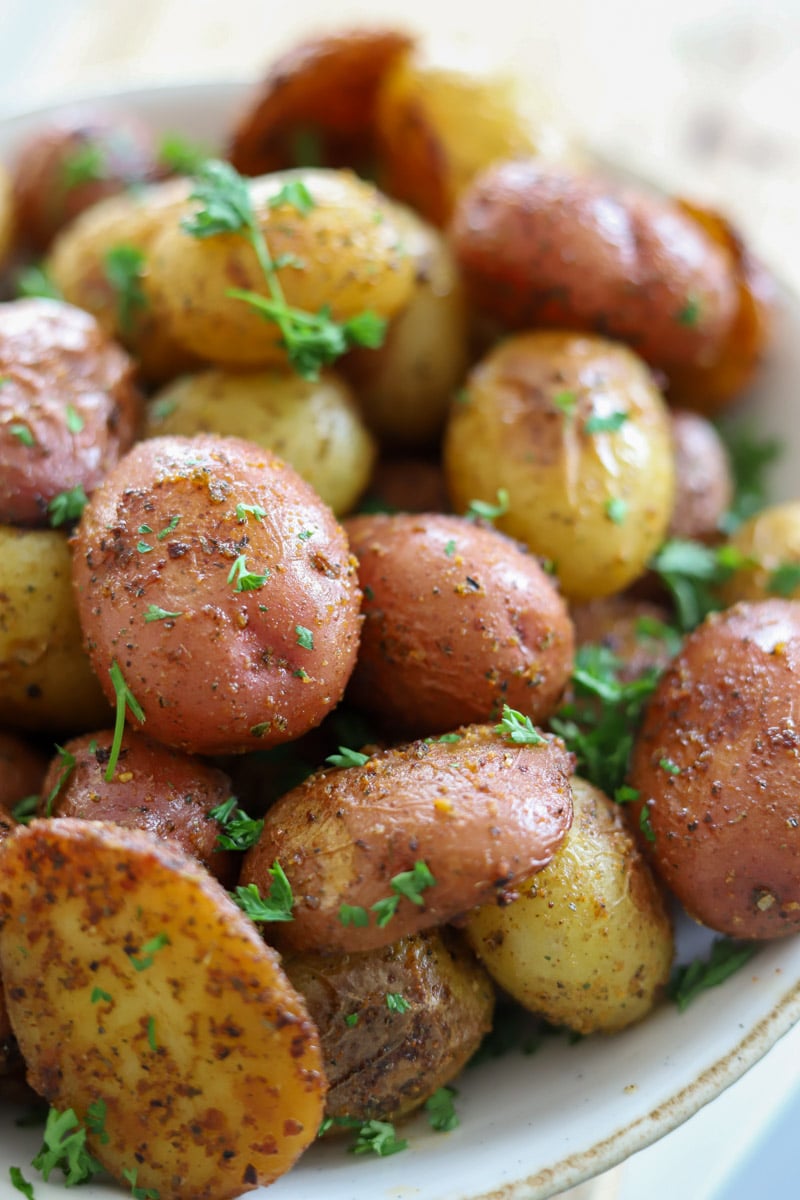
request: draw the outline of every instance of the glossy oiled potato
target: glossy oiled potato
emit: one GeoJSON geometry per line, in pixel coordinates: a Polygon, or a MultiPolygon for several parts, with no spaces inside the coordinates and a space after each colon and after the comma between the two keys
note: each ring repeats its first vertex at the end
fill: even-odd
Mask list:
{"type": "Polygon", "coordinates": [[[207,433],[242,437],[265,448],[287,461],[336,513],[350,512],[366,486],[376,456],[373,440],[365,427],[349,387],[332,371],[323,372],[317,381],[306,380],[294,372],[274,368],[266,371],[227,371],[214,369],[181,377],[159,393],[147,407],[145,437],[207,433]]]}
{"type": "Polygon", "coordinates": [[[768,507],[746,521],[730,540],[730,545],[738,551],[744,563],[722,587],[722,597],[727,606],[742,600],[757,601],[779,595],[785,598],[800,599],[800,501],[791,501],[784,504],[768,507]]]}
{"type": "MultiPolygon", "coordinates": [[[[287,304],[314,314],[327,305],[334,319],[345,320],[367,310],[389,318],[407,302],[413,289],[414,261],[404,251],[392,218],[392,207],[375,188],[345,171],[306,170],[265,176],[249,183],[252,203],[274,261],[285,261],[278,273],[287,304]],[[289,181],[302,181],[312,198],[313,207],[305,214],[289,203],[269,204],[289,181]]],[[[152,283],[169,324],[171,333],[182,346],[207,361],[230,366],[260,366],[286,363],[280,330],[251,305],[226,294],[233,286],[268,296],[267,282],[247,238],[231,233],[196,239],[179,223],[196,212],[197,203],[189,200],[175,222],[164,227],[154,242],[151,259],[152,283]]]]}
{"type": "Polygon", "coordinates": [[[359,584],[363,593],[364,624],[357,662],[348,693],[350,700],[383,721],[392,730],[419,736],[444,732],[459,725],[496,718],[505,703],[541,723],[555,710],[570,675],[574,649],[573,632],[564,601],[535,558],[493,529],[481,528],[461,518],[433,514],[409,515],[354,516],[345,525],[352,550],[359,562],[359,584]]]}
{"type": "Polygon", "coordinates": [[[362,765],[319,772],[280,799],[267,813],[261,838],[244,860],[241,882],[256,884],[264,895],[271,889],[269,870],[277,858],[288,876],[296,901],[292,921],[274,928],[275,945],[298,950],[370,950],[446,921],[493,897],[504,896],[514,883],[546,865],[559,845],[571,821],[570,757],[556,738],[534,745],[517,745],[503,739],[490,725],[460,729],[457,740],[434,739],[376,753],[362,765]],[[415,902],[394,891],[391,879],[413,869],[423,862],[432,878],[415,902]],[[393,897],[400,903],[388,922],[370,906],[393,897]],[[342,905],[362,910],[357,920],[342,919],[342,905]]]}
{"type": "Polygon", "coordinates": [[[658,872],[694,919],[734,937],[771,938],[800,931],[800,759],[796,715],[800,706],[800,603],[776,599],[742,604],[710,617],[689,637],[649,703],[631,764],[630,781],[639,794],[635,815],[650,834],[647,844],[658,872]]]}
{"type": "Polygon", "coordinates": [[[21,800],[29,796],[39,794],[48,764],[48,757],[24,738],[12,733],[0,731],[0,817],[21,800]]]}
{"type": "Polygon", "coordinates": [[[67,536],[59,531],[19,529],[0,525],[0,722],[7,727],[46,731],[82,731],[109,723],[109,709],[82,647],[80,626],[71,584],[72,562],[67,536]]]}
{"type": "Polygon", "coordinates": [[[158,438],[139,443],[111,473],[86,508],[76,535],[74,577],[84,638],[96,670],[110,700],[116,695],[110,671],[114,663],[145,713],[146,733],[177,748],[199,753],[236,753],[292,740],[319,722],[341,697],[355,661],[360,623],[360,596],[346,539],[331,512],[289,466],[252,442],[199,434],[196,438],[158,438]]]}
{"type": "Polygon", "coordinates": [[[489,978],[454,930],[428,930],[373,951],[327,955],[309,954],[286,957],[282,963],[287,976],[304,999],[319,1030],[325,1073],[329,1083],[325,1115],[355,1117],[361,1120],[392,1120],[410,1113],[459,1072],[490,1029],[495,995],[489,978]],[[392,1007],[386,999],[389,995],[400,998],[392,1007]]]}
{"type": "Polygon", "coordinates": [[[724,443],[714,426],[702,417],[689,411],[671,410],[671,427],[676,467],[675,504],[668,532],[668,537],[711,541],[719,539],[721,519],[733,500],[734,486],[730,462],[724,443]]]}
{"type": "Polygon", "coordinates": [[[454,510],[464,512],[474,498],[493,505],[501,489],[508,493],[508,508],[497,517],[496,526],[551,561],[566,595],[577,602],[616,593],[639,576],[664,537],[673,507],[674,465],[668,413],[647,367],[626,347],[593,336],[539,331],[509,338],[483,359],[470,373],[466,390],[452,408],[445,439],[444,462],[454,510]]]}
{"type": "Polygon", "coordinates": [[[506,907],[484,906],[468,919],[466,936],[494,979],[518,1002],[556,1024],[562,1024],[581,1033],[614,1032],[644,1017],[653,1007],[669,977],[674,950],[671,926],[663,897],[616,804],[581,778],[572,778],[574,824],[549,866],[519,887],[519,898],[506,907]]]}

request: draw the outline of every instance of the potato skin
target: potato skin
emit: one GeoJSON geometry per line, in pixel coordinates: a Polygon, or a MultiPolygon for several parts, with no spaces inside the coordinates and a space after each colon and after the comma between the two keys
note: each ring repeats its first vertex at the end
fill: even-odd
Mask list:
{"type": "Polygon", "coordinates": [[[509,509],[495,521],[495,526],[553,562],[564,593],[573,601],[585,601],[618,592],[639,576],[663,539],[674,504],[674,463],[667,410],[646,366],[625,346],[585,335],[543,331],[516,335],[501,343],[471,371],[461,400],[453,405],[445,437],[444,465],[454,509],[464,512],[474,498],[493,503],[500,488],[508,491],[509,509]],[[586,429],[591,418],[609,418],[618,412],[626,417],[617,430],[592,433],[586,429]],[[624,506],[621,520],[613,520],[608,506],[621,501],[624,506]],[[566,399],[574,407],[567,413],[558,405],[566,399]]]}
{"type": "Polygon", "coordinates": [[[270,887],[269,867],[279,859],[291,883],[296,900],[292,922],[276,926],[273,935],[276,945],[295,950],[371,950],[450,919],[495,896],[506,896],[517,880],[545,866],[557,848],[571,822],[570,774],[573,760],[556,738],[543,745],[511,745],[486,725],[461,729],[459,742],[419,742],[374,754],[364,766],[320,771],[283,797],[268,811],[260,841],[244,856],[241,883],[255,883],[265,895],[270,887]],[[366,908],[392,893],[390,879],[424,860],[437,883],[426,890],[420,907],[403,898],[389,924],[379,927],[373,914],[367,927],[344,926],[339,916],[342,903],[366,908]]]}
{"type": "Polygon", "coordinates": [[[81,644],[81,630],[71,583],[72,561],[67,535],[55,530],[26,530],[0,525],[0,723],[11,728],[47,732],[81,732],[109,722],[110,711],[81,644]]]}
{"type": "Polygon", "coordinates": [[[771,600],[752,604],[743,603],[711,617],[687,638],[683,650],[663,677],[648,707],[632,760],[630,782],[641,794],[634,817],[646,806],[655,841],[648,844],[656,870],[695,920],[734,937],[773,938],[800,930],[800,764],[794,715],[800,702],[800,605],[793,601],[771,600]]]}
{"type": "MultiPolygon", "coordinates": [[[[123,827],[142,830],[173,841],[223,883],[230,885],[238,872],[235,854],[218,850],[219,823],[207,817],[210,810],[225,802],[232,794],[231,780],[225,773],[203,761],[164,747],[143,735],[126,728],[114,779],[106,781],[105,774],[113,739],[113,730],[104,730],[66,742],[63,748],[76,759],[74,765],[58,791],[49,816],[109,822],[123,827]]],[[[52,760],[41,794],[47,798],[56,788],[65,768],[61,754],[52,760]]]]}
{"type": "Polygon", "coordinates": [[[75,538],[74,580],[84,638],[98,676],[110,699],[114,695],[109,671],[115,659],[146,715],[148,734],[176,748],[197,753],[238,753],[294,739],[319,722],[340,699],[355,660],[360,626],[360,594],[346,540],[332,513],[288,465],[257,446],[239,439],[199,436],[195,438],[161,438],[139,443],[111,474],[86,507],[75,538]],[[180,616],[146,621],[151,606],[180,616]],[[238,504],[260,507],[264,515],[236,513],[238,504]]]}
{"type": "Polygon", "coordinates": [[[24,525],[48,525],[48,503],[60,492],[82,485],[88,495],[133,442],[141,419],[142,400],[134,384],[134,365],[126,353],[108,339],[92,316],[62,302],[42,299],[26,299],[0,305],[0,522],[24,525]],[[80,426],[73,432],[70,422],[80,426]]]}
{"type": "MultiPolygon", "coordinates": [[[[800,564],[800,501],[791,501],[784,504],[770,506],[743,523],[730,540],[730,544],[746,559],[751,560],[751,565],[740,567],[722,587],[722,596],[726,605],[732,605],[741,600],[754,601],[770,599],[776,595],[776,572],[781,566],[796,567],[800,564]]],[[[800,583],[787,594],[781,591],[783,598],[800,600],[800,583]]]]}
{"type": "Polygon", "coordinates": [[[393,1120],[408,1114],[459,1073],[491,1027],[495,989],[459,934],[450,929],[425,931],[373,951],[329,955],[309,954],[286,957],[282,964],[292,984],[304,998],[320,1034],[324,1067],[329,1083],[325,1115],[357,1117],[362,1120],[393,1120]],[[410,1007],[404,1013],[389,1010],[387,994],[400,994],[410,1007]],[[357,1014],[355,1025],[346,1024],[345,1018],[357,1014]]]}
{"type": "Polygon", "coordinates": [[[572,781],[574,822],[557,854],[545,869],[519,887],[520,897],[507,907],[484,906],[471,915],[465,928],[466,937],[494,979],[518,1002],[555,1024],[563,1024],[583,1034],[615,1032],[643,1018],[654,1005],[668,979],[674,953],[671,924],[663,896],[620,811],[602,792],[576,776],[572,781]]]}
{"type": "Polygon", "coordinates": [[[0,730],[0,825],[5,815],[12,807],[27,796],[40,794],[48,763],[47,756],[25,739],[16,734],[0,730]]]}
{"type": "Polygon", "coordinates": [[[350,512],[366,486],[376,456],[375,443],[364,424],[351,391],[342,378],[333,371],[323,371],[317,381],[309,381],[292,372],[275,369],[263,371],[238,371],[210,370],[179,378],[160,392],[147,407],[145,437],[170,435],[189,436],[202,432],[241,437],[270,450],[288,462],[336,513],[350,512]]]}
{"type": "Polygon", "coordinates": [[[732,503],[734,488],[730,461],[723,442],[713,425],[699,415],[683,410],[671,410],[672,436],[676,463],[675,504],[668,532],[668,537],[698,540],[718,540],[720,520],[732,503]]]}
{"type": "Polygon", "coordinates": [[[607,598],[571,607],[570,614],[574,627],[577,647],[589,644],[599,644],[610,650],[619,660],[618,678],[628,683],[652,668],[661,672],[674,657],[670,637],[649,633],[653,622],[668,627],[672,616],[668,610],[650,602],[622,595],[607,598]]]}
{"type": "Polygon", "coordinates": [[[532,160],[501,163],[483,173],[463,196],[453,220],[453,242],[469,295],[477,309],[500,319],[509,330],[542,326],[599,332],[630,344],[642,358],[669,373],[675,368],[707,365],[719,354],[736,316],[737,288],[731,255],[672,201],[623,188],[602,179],[547,166],[532,160]]]}
{"type": "Polygon", "coordinates": [[[344,524],[352,549],[359,562],[359,584],[364,595],[362,607],[365,618],[357,662],[349,687],[349,699],[381,719],[390,728],[418,736],[445,732],[460,725],[498,718],[504,702],[539,722],[546,720],[558,704],[572,669],[574,638],[565,603],[536,560],[503,535],[454,516],[401,515],[354,516],[344,524]]]}

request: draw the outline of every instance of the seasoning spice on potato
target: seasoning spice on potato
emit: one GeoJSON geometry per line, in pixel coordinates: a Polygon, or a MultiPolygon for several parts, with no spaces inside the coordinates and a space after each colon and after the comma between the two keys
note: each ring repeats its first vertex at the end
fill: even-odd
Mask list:
{"type": "Polygon", "coordinates": [[[500,344],[471,371],[464,391],[453,405],[445,437],[444,465],[454,509],[464,513],[474,499],[492,504],[501,489],[507,493],[508,505],[497,517],[495,526],[551,561],[564,592],[571,600],[584,601],[616,593],[640,576],[665,535],[674,503],[674,462],[668,412],[647,368],[627,347],[592,336],[544,331],[517,335],[500,344]]]}
{"type": "Polygon", "coordinates": [[[720,435],[711,423],[698,415],[684,410],[671,410],[672,437],[676,463],[675,504],[667,537],[703,540],[720,540],[720,520],[732,504],[734,488],[730,460],[720,435]]]}
{"type": "Polygon", "coordinates": [[[80,506],[65,519],[59,497],[85,498],[132,444],[140,422],[142,402],[134,383],[134,366],[127,354],[104,334],[93,317],[72,306],[53,300],[29,299],[0,304],[0,522],[24,525],[62,524],[79,514],[80,506]]]}
{"type": "Polygon", "coordinates": [[[710,617],[686,639],[684,647],[662,679],[648,707],[634,751],[629,780],[640,795],[635,810],[657,871],[695,920],[735,937],[770,938],[800,931],[800,764],[796,718],[800,697],[800,603],[775,599],[752,604],[744,603],[710,617]]]}
{"type": "Polygon", "coordinates": [[[507,907],[483,906],[470,916],[464,932],[494,980],[522,1005],[556,1024],[565,1025],[583,1034],[617,1031],[641,1019],[652,1009],[668,980],[674,953],[671,925],[663,896],[620,811],[602,792],[576,776],[572,781],[574,817],[570,831],[549,865],[519,888],[520,897],[507,907]]]}
{"type": "Polygon", "coordinates": [[[320,1034],[324,1068],[329,1084],[325,1110],[327,1116],[391,1120],[410,1114],[438,1089],[452,1080],[473,1054],[491,1027],[494,999],[492,983],[458,933],[449,929],[425,931],[369,952],[288,955],[282,965],[294,987],[303,997],[320,1034]]]}
{"type": "Polygon", "coordinates": [[[738,554],[741,564],[723,586],[722,593],[726,605],[731,605],[741,600],[756,601],[778,596],[787,599],[800,600],[800,501],[789,502],[768,507],[757,513],[742,525],[730,540],[730,545],[738,554]]]}
{"type": "Polygon", "coordinates": [[[187,855],[148,834],[96,822],[65,819],[22,826],[0,849],[2,877],[0,955],[10,1017],[34,1088],[60,1112],[71,1108],[86,1129],[87,1150],[120,1181],[135,1168],[137,1187],[156,1190],[162,1200],[231,1200],[282,1175],[314,1139],[322,1116],[325,1089],[318,1036],[302,1001],[283,974],[277,957],[216,881],[187,855]],[[105,1114],[100,1130],[88,1117],[92,1104],[105,1114]]]}
{"type": "Polygon", "coordinates": [[[359,584],[363,593],[364,624],[356,666],[349,687],[349,698],[392,729],[415,735],[442,733],[457,726],[496,718],[505,702],[540,723],[557,707],[572,668],[573,633],[565,604],[552,581],[531,555],[491,528],[481,528],[463,518],[426,514],[350,517],[345,526],[352,550],[359,561],[359,584]]]}
{"type": "Polygon", "coordinates": [[[112,701],[117,693],[109,673],[114,663],[145,715],[147,733],[166,744],[195,753],[235,753],[290,741],[315,725],[339,702],[355,661],[360,627],[360,595],[347,542],[332,513],[288,465],[255,445],[236,438],[161,438],[139,443],[109,476],[87,506],[76,535],[74,577],[84,639],[101,684],[112,701]]]}
{"type": "Polygon", "coordinates": [[[532,726],[529,744],[508,742],[490,726],[472,726],[446,736],[376,753],[361,765],[318,772],[279,800],[267,813],[261,838],[245,857],[240,882],[256,884],[263,895],[270,890],[269,870],[278,859],[290,881],[296,901],[292,921],[270,930],[276,945],[294,950],[371,950],[449,920],[479,904],[513,895],[515,884],[549,862],[571,823],[570,757],[557,739],[538,737],[532,726]]]}

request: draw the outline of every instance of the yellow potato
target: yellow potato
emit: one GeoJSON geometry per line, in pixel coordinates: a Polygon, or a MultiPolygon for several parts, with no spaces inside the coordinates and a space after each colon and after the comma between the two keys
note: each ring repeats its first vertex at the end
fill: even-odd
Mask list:
{"type": "Polygon", "coordinates": [[[654,1004],[668,978],[674,951],[670,922],[663,898],[618,809],[604,794],[580,778],[573,778],[574,816],[572,828],[550,865],[519,887],[520,898],[506,907],[487,905],[477,910],[466,925],[467,938],[493,978],[521,1004],[556,1024],[564,1024],[581,1033],[613,1032],[643,1018],[654,1004]]]}
{"type": "Polygon", "coordinates": [[[11,179],[5,168],[0,163],[0,265],[9,254],[12,247],[14,236],[14,218],[11,179]]]}
{"type": "Polygon", "coordinates": [[[31,530],[0,526],[0,724],[26,729],[79,732],[108,724],[110,712],[81,645],[81,632],[71,584],[72,563],[67,535],[54,530],[31,530]]]}
{"type": "Polygon", "coordinates": [[[726,607],[743,600],[762,600],[780,596],[791,599],[800,599],[800,501],[792,501],[764,509],[744,523],[731,539],[730,543],[751,565],[744,566],[735,572],[722,589],[722,597],[726,607]]]}
{"type": "Polygon", "coordinates": [[[244,438],[274,452],[290,464],[337,514],[349,513],[367,485],[376,455],[374,443],[362,420],[350,389],[336,373],[326,370],[317,381],[307,381],[295,373],[275,368],[266,370],[237,372],[214,369],[179,378],[160,392],[147,409],[145,438],[169,434],[189,436],[205,432],[244,438]]]}
{"type": "Polygon", "coordinates": [[[368,424],[381,440],[393,446],[416,447],[431,445],[441,434],[452,395],[461,382],[467,367],[467,334],[465,297],[451,249],[440,233],[410,210],[396,205],[392,216],[400,232],[403,246],[415,268],[414,288],[406,307],[391,321],[384,344],[379,350],[355,349],[342,365],[353,383],[368,424]]]}
{"type": "Polygon", "coordinates": [[[101,823],[63,818],[24,826],[0,848],[3,882],[0,958],[10,1017],[34,1087],[60,1112],[72,1108],[81,1122],[102,1106],[101,1134],[89,1120],[86,1147],[118,1180],[135,1167],[137,1187],[155,1190],[162,1200],[229,1200],[279,1177],[315,1138],[322,1114],[325,1089],[318,1036],[302,1001],[283,974],[277,956],[217,882],[186,854],[148,834],[101,823]]]}
{"type": "Polygon", "coordinates": [[[464,513],[473,499],[494,503],[501,488],[508,493],[508,510],[497,518],[495,526],[553,562],[564,593],[573,601],[588,600],[619,592],[640,575],[664,537],[673,508],[674,461],[668,412],[645,364],[626,347],[594,336],[540,331],[511,337],[486,356],[469,375],[468,386],[453,405],[445,437],[445,471],[455,512],[464,513]]]}
{"type": "MultiPolygon", "coordinates": [[[[345,171],[305,170],[265,176],[250,182],[251,201],[274,262],[286,261],[278,273],[287,304],[313,314],[329,305],[333,319],[342,321],[368,310],[389,318],[407,302],[413,286],[413,261],[403,250],[388,201],[373,187],[345,171]],[[270,202],[289,181],[302,181],[312,198],[314,207],[305,214],[286,202],[271,208],[270,202]]],[[[156,240],[152,256],[153,283],[177,341],[206,361],[233,366],[258,366],[286,363],[279,327],[266,319],[249,304],[225,294],[233,287],[268,295],[267,283],[249,241],[238,232],[202,238],[193,237],[179,223],[197,210],[197,201],[188,201],[176,221],[166,226],[156,240]]]]}

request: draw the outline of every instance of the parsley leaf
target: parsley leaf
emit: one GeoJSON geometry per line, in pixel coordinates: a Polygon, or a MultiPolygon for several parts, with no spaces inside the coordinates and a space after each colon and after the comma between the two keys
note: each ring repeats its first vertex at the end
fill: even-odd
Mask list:
{"type": "Polygon", "coordinates": [[[120,329],[125,335],[131,332],[136,313],[148,307],[148,301],[140,283],[144,273],[145,256],[142,250],[132,245],[120,244],[109,249],[104,256],[104,274],[117,295],[117,315],[120,329]]]}
{"type": "Polygon", "coordinates": [[[369,925],[369,914],[365,908],[342,903],[339,910],[338,917],[343,926],[366,927],[369,925]]]}
{"type": "Polygon", "coordinates": [[[127,951],[130,963],[138,973],[148,970],[153,964],[156,954],[165,947],[171,944],[169,937],[165,932],[160,932],[142,946],[140,955],[127,951]]]}
{"type": "Polygon", "coordinates": [[[9,425],[9,432],[23,445],[29,448],[33,447],[37,444],[34,435],[28,426],[20,421],[9,425]]]}
{"type": "Polygon", "coordinates": [[[242,524],[246,523],[248,514],[252,515],[258,522],[263,522],[263,519],[266,515],[266,510],[258,504],[248,505],[238,503],[235,510],[237,521],[242,524]]]}
{"type": "Polygon", "coordinates": [[[110,1139],[105,1127],[105,1122],[107,1114],[107,1107],[106,1102],[101,1098],[90,1103],[87,1109],[86,1119],[85,1123],[88,1130],[97,1136],[101,1144],[107,1144],[110,1139]]]}
{"type": "Polygon", "coordinates": [[[306,185],[300,179],[293,179],[283,185],[277,193],[269,199],[268,204],[270,208],[276,208],[289,205],[302,215],[307,215],[316,207],[316,203],[306,185]]]}
{"type": "Polygon", "coordinates": [[[108,167],[105,148],[99,143],[88,140],[78,145],[64,157],[60,165],[61,182],[64,189],[69,190],[87,183],[100,181],[106,179],[108,167]]]}
{"type": "Polygon", "coordinates": [[[294,899],[290,884],[279,862],[276,859],[269,871],[272,880],[269,894],[266,898],[262,897],[256,884],[252,882],[246,886],[238,885],[232,896],[236,904],[255,922],[287,922],[293,920],[292,911],[294,899]]]}
{"type": "Polygon", "coordinates": [[[40,803],[40,797],[37,795],[29,795],[17,802],[12,809],[12,815],[18,823],[26,825],[37,815],[40,803]]]}
{"type": "Polygon", "coordinates": [[[313,650],[314,644],[313,632],[307,628],[301,625],[295,625],[296,640],[296,644],[305,649],[309,650],[313,650]]]}
{"type": "Polygon", "coordinates": [[[464,515],[467,520],[471,521],[482,520],[491,522],[505,515],[509,509],[509,495],[507,489],[499,488],[496,495],[497,501],[496,505],[480,500],[472,500],[469,505],[464,515]]]}
{"type": "Polygon", "coordinates": [[[88,500],[82,485],[78,483],[76,487],[58,493],[51,499],[48,505],[48,512],[51,526],[56,528],[79,519],[88,500]]]}
{"type": "Polygon", "coordinates": [[[50,1107],[43,1136],[43,1144],[31,1165],[40,1171],[46,1182],[54,1170],[58,1169],[64,1174],[66,1187],[70,1187],[88,1180],[103,1168],[86,1149],[86,1130],[80,1123],[73,1109],[68,1109],[60,1114],[56,1108],[50,1107]]]}
{"type": "Polygon", "coordinates": [[[138,1168],[123,1168],[121,1173],[124,1180],[130,1184],[132,1200],[160,1200],[160,1194],[157,1189],[141,1187],[137,1185],[138,1173],[138,1168]]]}
{"type": "Polygon", "coordinates": [[[593,412],[586,420],[584,424],[585,434],[592,435],[599,433],[613,433],[618,431],[629,418],[628,412],[616,411],[606,415],[601,415],[593,412]]]}
{"type": "Polygon", "coordinates": [[[410,1010],[411,1005],[401,993],[387,993],[385,997],[387,1007],[390,1012],[401,1014],[410,1010]]]}
{"type": "Polygon", "coordinates": [[[681,309],[677,312],[676,317],[677,322],[682,325],[688,327],[695,327],[701,319],[702,309],[700,301],[698,297],[693,295],[689,295],[681,309]]]}
{"type": "Polygon", "coordinates": [[[9,1172],[11,1183],[15,1189],[26,1197],[26,1200],[35,1200],[33,1185],[25,1179],[20,1168],[13,1166],[9,1168],[9,1172]]]}
{"type": "Polygon", "coordinates": [[[728,421],[718,424],[717,429],[726,446],[734,480],[734,497],[731,507],[719,522],[720,530],[728,535],[734,533],[743,522],[761,510],[767,503],[767,471],[781,455],[781,446],[777,438],[762,439],[752,425],[728,421]]]}
{"type": "Polygon", "coordinates": [[[655,833],[652,827],[649,808],[645,804],[640,811],[639,822],[639,827],[646,840],[651,843],[655,843],[656,839],[655,833]]]}
{"type": "Polygon", "coordinates": [[[43,265],[39,264],[26,267],[17,274],[15,282],[17,292],[20,297],[63,300],[63,295],[60,289],[51,278],[43,265]]]}
{"type": "Polygon", "coordinates": [[[112,660],[112,664],[109,671],[116,697],[116,714],[114,734],[104,777],[106,782],[112,782],[121,750],[124,731],[126,712],[128,708],[141,725],[146,719],[141,706],[128,687],[121,670],[116,660],[112,660]]]}
{"type": "Polygon", "coordinates": [[[617,497],[608,499],[605,505],[605,512],[611,522],[617,525],[624,524],[628,509],[628,504],[624,499],[617,497]]]}
{"type": "Polygon", "coordinates": [[[176,133],[167,133],[162,136],[158,149],[158,162],[176,174],[193,175],[208,158],[208,150],[195,144],[176,133]]]}
{"type": "Polygon", "coordinates": [[[45,816],[49,818],[52,814],[52,807],[54,802],[70,775],[76,764],[76,759],[74,755],[60,746],[56,744],[56,750],[61,759],[64,764],[55,784],[47,798],[45,808],[45,816]]]}
{"type": "Polygon", "coordinates": [[[371,1120],[362,1124],[358,1130],[355,1141],[350,1148],[350,1152],[359,1155],[373,1152],[380,1156],[388,1156],[404,1150],[408,1147],[408,1141],[404,1139],[398,1139],[393,1123],[376,1120],[371,1120]]]}
{"type": "Polygon", "coordinates": [[[369,761],[370,756],[339,745],[337,754],[333,754],[327,757],[325,761],[333,766],[342,768],[354,766],[362,766],[369,761]]]}
{"type": "Polygon", "coordinates": [[[84,420],[72,404],[66,404],[65,417],[67,429],[71,434],[76,435],[82,432],[84,428],[84,420]]]}
{"type": "Polygon", "coordinates": [[[504,704],[500,723],[494,727],[494,732],[502,735],[515,744],[544,745],[548,741],[535,728],[530,718],[504,704]]]}
{"type": "Polygon", "coordinates": [[[767,584],[767,590],[772,594],[787,598],[792,598],[795,592],[800,585],[800,562],[785,562],[780,564],[770,573],[767,584]]]}
{"type": "Polygon", "coordinates": [[[578,401],[577,393],[570,390],[563,390],[556,394],[552,398],[552,403],[569,419],[573,417],[577,407],[578,401]]]}
{"type": "Polygon", "coordinates": [[[176,619],[183,615],[182,612],[174,611],[168,611],[155,605],[151,604],[144,615],[144,619],[145,623],[151,623],[157,621],[168,619],[176,619]]]}
{"type": "Polygon", "coordinates": [[[662,579],[672,596],[680,629],[687,632],[700,624],[710,612],[720,609],[722,605],[718,590],[738,568],[754,564],[731,545],[711,547],[700,542],[683,539],[672,539],[665,542],[651,561],[650,566],[662,579]]]}
{"type": "Polygon", "coordinates": [[[209,818],[217,820],[222,829],[217,838],[217,848],[226,850],[245,851],[256,843],[263,829],[264,820],[251,818],[244,810],[240,809],[236,797],[232,797],[224,803],[211,809],[207,814],[209,818]]]}
{"type": "Polygon", "coordinates": [[[227,578],[228,584],[235,583],[234,591],[243,592],[257,590],[264,586],[271,574],[268,569],[262,574],[248,572],[245,554],[241,554],[235,559],[227,578]]]}
{"type": "Polygon", "coordinates": [[[673,971],[668,988],[668,993],[682,1013],[703,990],[720,985],[748,962],[756,952],[756,946],[749,943],[742,943],[724,937],[714,940],[708,960],[696,959],[689,964],[677,966],[673,971]]]}
{"type": "Polygon", "coordinates": [[[437,1089],[426,1101],[424,1107],[428,1115],[429,1122],[433,1130],[440,1132],[448,1132],[458,1127],[460,1122],[453,1103],[453,1098],[457,1093],[456,1089],[444,1086],[437,1089]]]}

